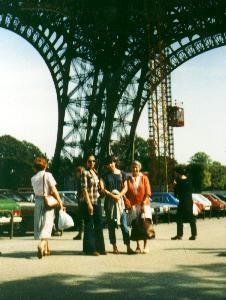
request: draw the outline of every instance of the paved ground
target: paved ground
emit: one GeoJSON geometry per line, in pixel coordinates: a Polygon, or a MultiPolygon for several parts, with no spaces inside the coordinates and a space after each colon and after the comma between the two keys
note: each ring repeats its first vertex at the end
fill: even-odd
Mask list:
{"type": "MultiPolygon", "coordinates": [[[[36,249],[37,241],[33,240],[31,236],[23,237],[16,237],[10,241],[7,237],[0,238],[0,250],[2,254],[0,258],[0,299],[19,299],[23,300],[34,299],[115,299],[178,299],[182,300],[191,299],[226,299],[226,218],[198,220],[198,240],[189,242],[190,231],[189,224],[185,228],[183,241],[171,241],[170,237],[175,235],[176,223],[155,225],[157,238],[150,242],[151,250],[150,254],[144,254],[129,256],[125,254],[125,249],[121,239],[121,233],[118,229],[119,249],[123,251],[121,255],[113,255],[108,240],[107,231],[105,231],[106,247],[109,252],[107,256],[93,257],[84,256],[81,252],[82,242],[72,240],[74,232],[65,232],[62,237],[55,238],[51,241],[52,255],[41,260],[36,258],[36,249]]],[[[135,243],[131,244],[135,249],[135,243]]]]}

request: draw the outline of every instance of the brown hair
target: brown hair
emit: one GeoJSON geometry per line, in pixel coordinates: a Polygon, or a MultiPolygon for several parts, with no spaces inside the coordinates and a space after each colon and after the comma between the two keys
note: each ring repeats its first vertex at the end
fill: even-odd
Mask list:
{"type": "Polygon", "coordinates": [[[40,171],[45,169],[46,167],[47,169],[48,164],[47,160],[45,158],[41,157],[36,157],[34,161],[34,165],[36,170],[40,171]]]}

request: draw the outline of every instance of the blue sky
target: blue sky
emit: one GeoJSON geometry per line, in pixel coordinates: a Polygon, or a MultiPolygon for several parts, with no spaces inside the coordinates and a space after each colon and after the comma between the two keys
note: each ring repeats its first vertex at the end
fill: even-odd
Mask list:
{"type": "MultiPolygon", "coordinates": [[[[55,149],[57,121],[57,108],[55,88],[49,71],[43,60],[36,50],[28,42],[9,31],[0,28],[0,135],[9,134],[21,140],[26,140],[36,145],[51,158],[55,149]]],[[[213,160],[217,160],[226,165],[226,95],[226,47],[221,47],[198,56],[184,64],[172,73],[172,98],[183,102],[185,111],[185,128],[174,128],[175,150],[175,158],[180,162],[186,163],[194,153],[201,151],[206,152],[213,160]]],[[[147,109],[145,108],[139,124],[137,133],[145,138],[148,138],[148,126],[147,109]]]]}

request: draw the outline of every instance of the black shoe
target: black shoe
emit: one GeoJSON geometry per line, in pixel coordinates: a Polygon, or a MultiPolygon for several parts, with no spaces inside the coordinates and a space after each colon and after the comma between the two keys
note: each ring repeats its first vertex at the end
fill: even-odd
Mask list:
{"type": "Polygon", "coordinates": [[[172,240],[181,240],[183,238],[180,236],[175,236],[170,239],[172,240]]]}
{"type": "Polygon", "coordinates": [[[196,240],[196,236],[192,236],[188,239],[191,240],[196,240]]]}
{"type": "Polygon", "coordinates": [[[100,251],[100,253],[99,251],[100,255],[107,255],[107,252],[105,251],[100,251]]]}
{"type": "Polygon", "coordinates": [[[99,252],[95,251],[93,252],[84,252],[85,255],[94,256],[98,256],[101,254],[99,252]]]}
{"type": "Polygon", "coordinates": [[[128,250],[127,248],[127,253],[128,255],[132,255],[136,254],[135,250],[134,252],[130,247],[128,250]]]}
{"type": "Polygon", "coordinates": [[[73,237],[73,240],[82,240],[82,237],[79,233],[77,236],[73,237]]]}

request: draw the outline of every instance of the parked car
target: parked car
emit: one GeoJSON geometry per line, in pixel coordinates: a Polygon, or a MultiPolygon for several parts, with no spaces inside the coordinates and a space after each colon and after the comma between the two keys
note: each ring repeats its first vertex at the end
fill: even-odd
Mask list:
{"type": "Polygon", "coordinates": [[[1,190],[1,193],[6,196],[11,198],[17,202],[21,209],[22,219],[22,221],[20,225],[20,232],[21,234],[25,234],[26,232],[31,231],[33,232],[34,228],[34,207],[35,205],[33,201],[34,201],[33,193],[32,192],[25,194],[10,190],[1,190]]]}
{"type": "MultiPolygon", "coordinates": [[[[19,205],[21,209],[21,212],[23,217],[22,222],[20,228],[21,233],[24,234],[27,232],[33,232],[34,228],[34,205],[35,207],[34,198],[34,194],[32,191],[28,192],[20,192],[9,190],[2,190],[2,192],[5,196],[10,197],[16,201],[19,205]]],[[[69,215],[71,215],[74,221],[76,227],[77,220],[78,206],[78,202],[76,196],[76,192],[74,191],[59,191],[59,195],[60,195],[64,204],[69,215]]]]}
{"type": "Polygon", "coordinates": [[[212,204],[208,199],[201,194],[195,193],[194,194],[193,192],[192,197],[193,202],[197,204],[198,205],[199,205],[198,203],[202,204],[204,211],[210,211],[212,204]]]}
{"type": "Polygon", "coordinates": [[[22,221],[21,210],[20,206],[16,203],[16,201],[0,193],[0,231],[2,232],[6,230],[6,231],[10,232],[11,230],[11,216],[10,211],[13,215],[13,220],[14,226],[13,224],[14,230],[17,230],[18,229],[21,222],[22,221]]]}
{"type": "Polygon", "coordinates": [[[169,212],[173,214],[176,214],[178,203],[179,205],[179,200],[172,195],[174,194],[167,192],[153,192],[151,196],[151,207],[155,209],[156,212],[156,209],[158,213],[158,210],[160,214],[168,213],[169,212]]]}
{"type": "Polygon", "coordinates": [[[202,193],[202,195],[206,197],[212,204],[212,205],[211,209],[214,210],[224,210],[225,206],[226,208],[226,203],[219,198],[215,195],[211,193],[202,193]]]}
{"type": "Polygon", "coordinates": [[[226,203],[226,195],[220,194],[216,193],[218,194],[215,194],[216,196],[226,203]]]}

